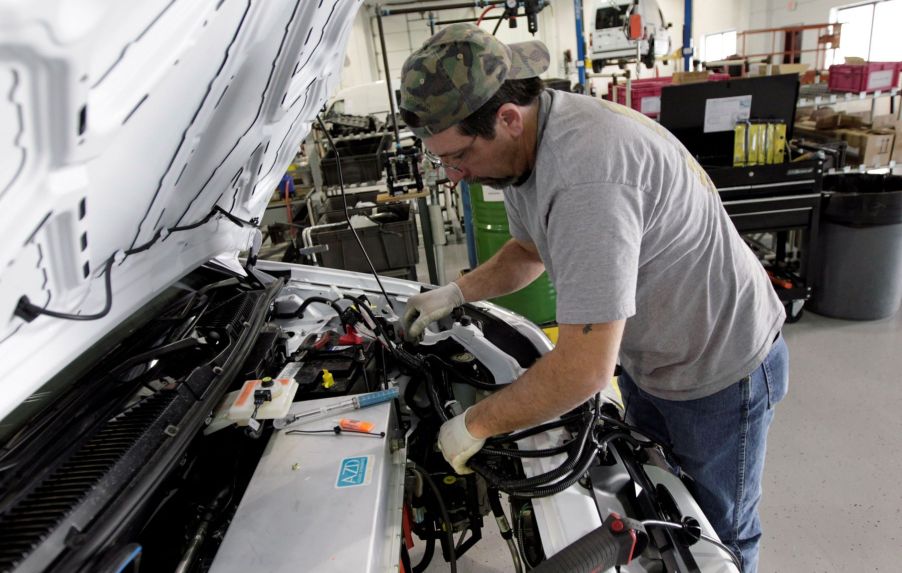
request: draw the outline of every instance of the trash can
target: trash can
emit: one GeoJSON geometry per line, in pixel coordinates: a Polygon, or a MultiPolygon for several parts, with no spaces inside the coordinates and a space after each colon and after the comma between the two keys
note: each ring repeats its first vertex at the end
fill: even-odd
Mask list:
{"type": "Polygon", "coordinates": [[[896,313],[902,303],[902,176],[861,174],[842,174],[823,177],[824,192],[817,246],[812,298],[806,306],[814,312],[831,317],[855,320],[872,320],[890,317],[896,313]]]}

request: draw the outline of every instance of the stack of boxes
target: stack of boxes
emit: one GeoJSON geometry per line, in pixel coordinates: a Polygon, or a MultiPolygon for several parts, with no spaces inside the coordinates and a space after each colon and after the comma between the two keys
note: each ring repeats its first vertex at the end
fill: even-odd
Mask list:
{"type": "MultiPolygon", "coordinates": [[[[902,163],[902,124],[896,114],[870,116],[871,112],[847,113],[827,108],[798,110],[795,134],[803,137],[807,136],[817,140],[832,139],[846,142],[846,163],[853,166],[880,167],[887,166],[891,162],[902,163]]],[[[901,63],[893,62],[867,62],[848,57],[846,64],[831,66],[828,85],[830,92],[867,93],[885,92],[898,88],[901,63]]]]}
{"type": "Polygon", "coordinates": [[[874,116],[872,123],[872,128],[883,131],[884,133],[891,132],[894,136],[894,142],[890,156],[890,161],[894,161],[898,165],[902,165],[902,122],[896,114],[887,114],[874,116]]]}
{"type": "Polygon", "coordinates": [[[853,166],[862,165],[869,167],[887,166],[893,160],[902,164],[902,142],[896,142],[896,135],[902,128],[895,115],[874,116],[870,124],[866,123],[869,113],[853,113],[837,112],[829,108],[820,108],[808,117],[800,118],[795,124],[795,135],[812,138],[816,140],[833,139],[846,142],[846,163],[853,166]]]}

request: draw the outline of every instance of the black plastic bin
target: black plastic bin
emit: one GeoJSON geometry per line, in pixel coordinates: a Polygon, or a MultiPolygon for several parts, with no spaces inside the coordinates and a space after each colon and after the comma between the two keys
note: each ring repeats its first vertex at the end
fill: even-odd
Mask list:
{"type": "Polygon", "coordinates": [[[807,307],[816,313],[837,318],[857,320],[872,320],[886,318],[895,314],[902,304],[902,176],[859,174],[843,174],[823,177],[824,196],[818,240],[813,296],[807,307]]]}
{"type": "MultiPolygon", "coordinates": [[[[417,227],[408,204],[393,204],[380,208],[370,215],[376,225],[357,228],[357,232],[367,251],[377,272],[383,272],[414,267],[418,261],[417,227]]],[[[361,272],[371,272],[365,258],[350,229],[345,226],[312,230],[313,243],[329,245],[329,250],[318,255],[322,266],[361,272]]],[[[327,212],[319,222],[319,224],[344,222],[344,211],[327,212]]],[[[370,207],[360,209],[349,209],[349,214],[369,214],[373,211],[370,207]]]]}
{"type": "MultiPolygon", "coordinates": [[[[360,202],[375,203],[379,193],[377,189],[376,191],[368,191],[354,192],[348,191],[346,194],[347,202],[349,209],[354,208],[356,204],[360,202]]],[[[341,195],[326,197],[324,207],[325,211],[329,212],[336,211],[341,211],[343,216],[344,201],[341,195]]]]}
{"type": "Polygon", "coordinates": [[[330,148],[321,162],[321,168],[325,185],[331,186],[339,185],[338,162],[340,162],[344,185],[381,180],[383,166],[382,153],[390,143],[390,136],[386,134],[373,134],[372,136],[360,137],[336,141],[339,157],[336,161],[334,150],[330,148]]]}

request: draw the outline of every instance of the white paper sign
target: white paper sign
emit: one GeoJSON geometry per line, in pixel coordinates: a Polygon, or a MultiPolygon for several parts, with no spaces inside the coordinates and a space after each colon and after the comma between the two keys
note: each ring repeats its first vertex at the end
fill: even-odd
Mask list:
{"type": "Polygon", "coordinates": [[[641,113],[646,114],[655,114],[660,113],[661,104],[661,100],[660,96],[652,96],[650,97],[642,97],[640,104],[640,109],[641,113]]]}
{"type": "Polygon", "coordinates": [[[722,98],[713,98],[706,100],[703,133],[732,131],[737,123],[747,121],[750,117],[752,95],[744,95],[722,98]]]}
{"type": "Polygon", "coordinates": [[[483,185],[483,202],[504,202],[504,195],[502,190],[498,189],[485,185],[483,185]]]}
{"type": "Polygon", "coordinates": [[[877,89],[892,87],[892,78],[895,70],[890,69],[888,70],[883,70],[870,72],[868,76],[867,86],[866,91],[873,91],[877,89]]]}

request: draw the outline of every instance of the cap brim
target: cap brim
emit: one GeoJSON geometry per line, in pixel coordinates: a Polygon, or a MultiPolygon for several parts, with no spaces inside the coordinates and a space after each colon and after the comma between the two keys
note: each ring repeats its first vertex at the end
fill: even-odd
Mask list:
{"type": "Polygon", "coordinates": [[[550,55],[546,46],[541,41],[535,40],[509,44],[506,46],[510,49],[511,65],[507,74],[506,79],[525,79],[539,76],[547,70],[550,64],[550,55]]]}

